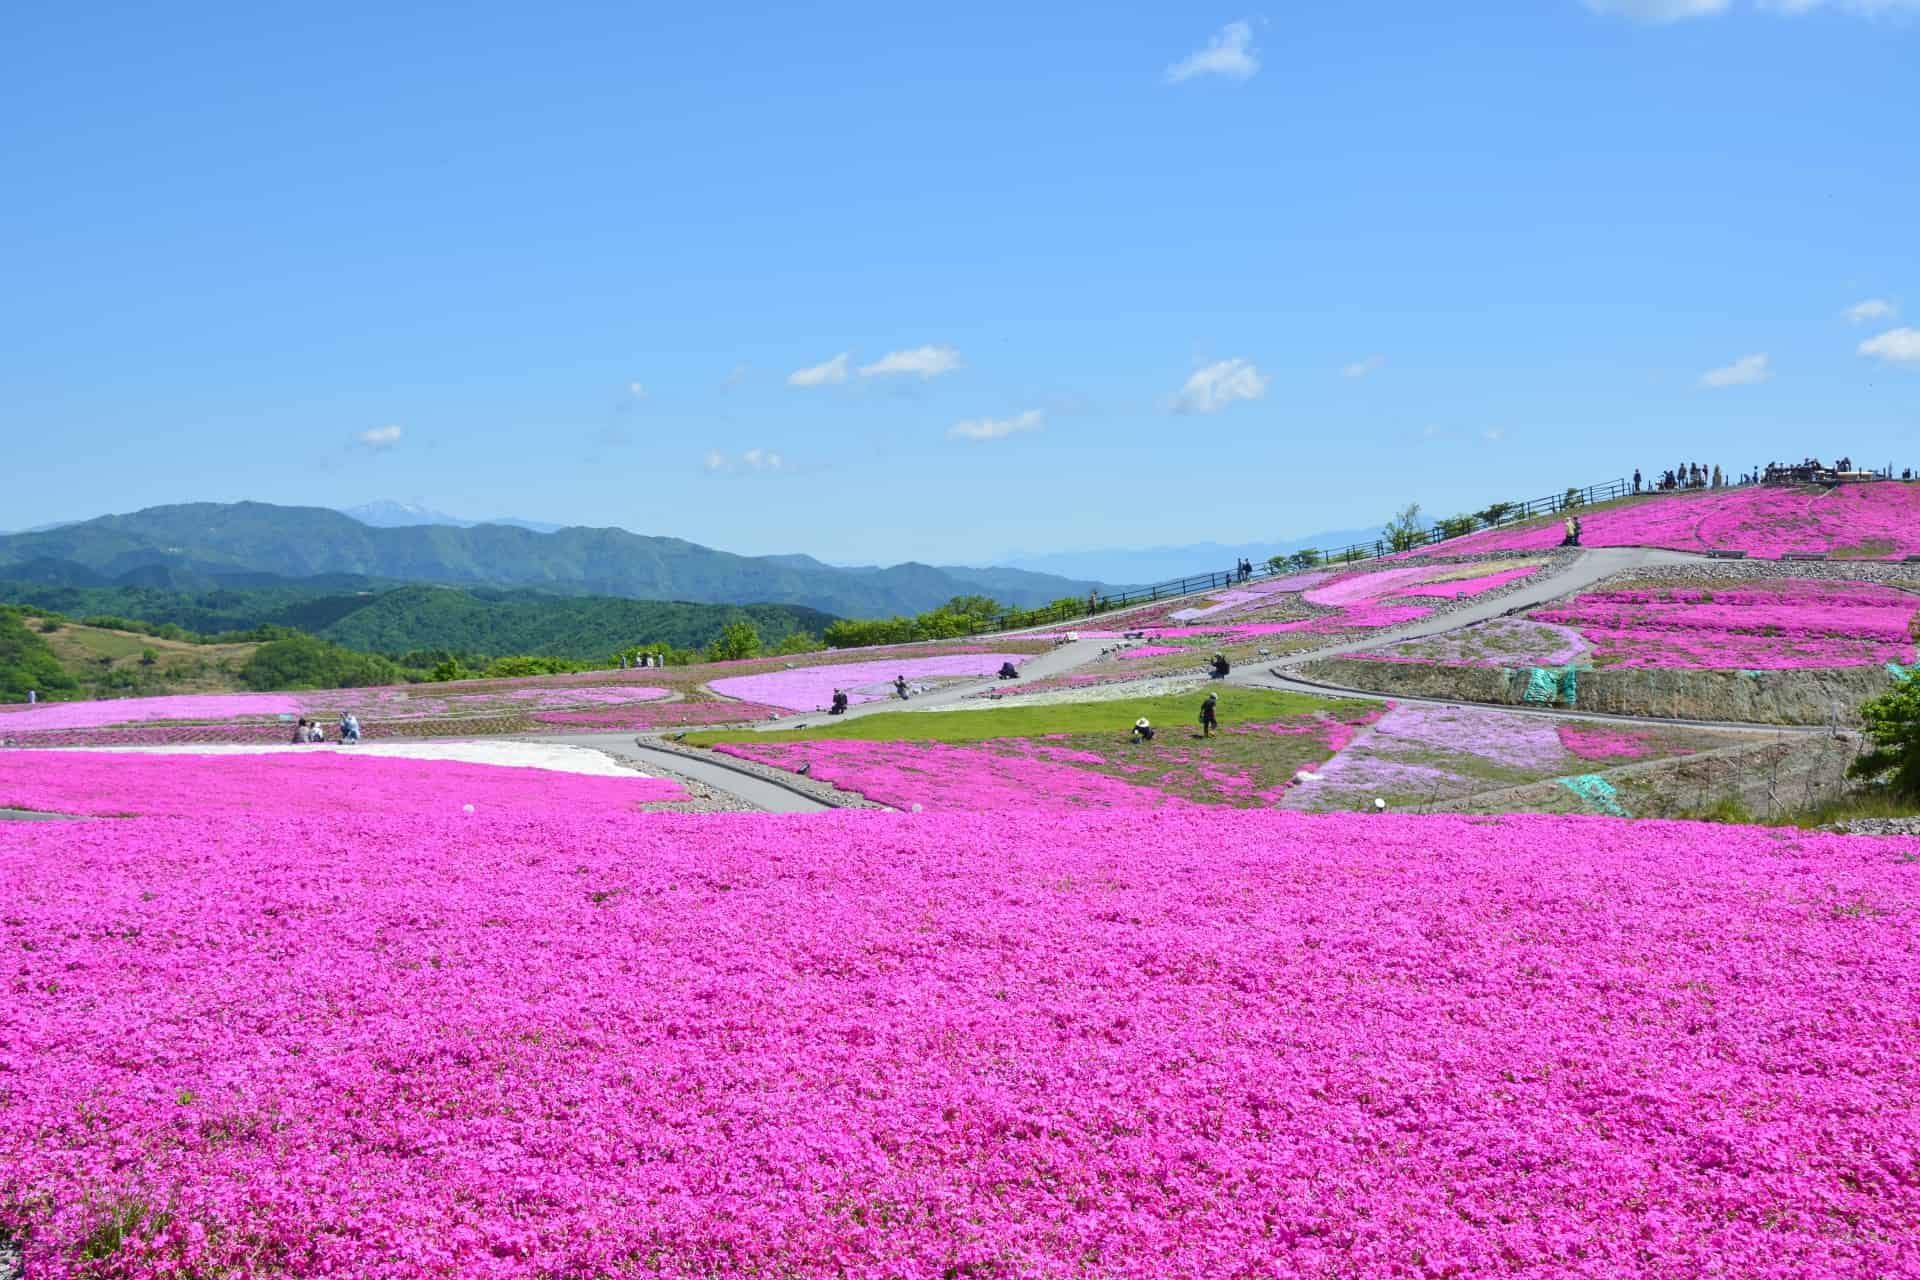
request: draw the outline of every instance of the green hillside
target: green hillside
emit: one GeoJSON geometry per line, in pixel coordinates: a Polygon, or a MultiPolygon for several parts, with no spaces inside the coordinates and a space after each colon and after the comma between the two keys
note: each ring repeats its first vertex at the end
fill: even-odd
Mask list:
{"type": "MultiPolygon", "coordinates": [[[[295,580],[320,575],[347,575],[388,581],[725,604],[756,602],[799,605],[840,616],[880,616],[918,612],[978,589],[979,583],[928,565],[908,563],[881,569],[839,569],[802,556],[746,557],[672,538],[643,536],[612,528],[569,528],[546,534],[503,525],[371,527],[333,510],[246,503],[169,505],[35,532],[0,537],[0,577],[52,586],[230,586],[233,575],[271,575],[295,580]]],[[[1030,605],[1085,591],[1091,583],[1021,574],[997,594],[1010,604],[1030,605]]]]}
{"type": "Polygon", "coordinates": [[[799,606],[773,604],[737,606],[553,595],[531,591],[463,590],[443,587],[382,585],[343,589],[329,579],[321,586],[286,585],[192,592],[149,587],[50,587],[28,582],[0,581],[0,600],[79,618],[136,619],[203,635],[251,632],[263,626],[295,628],[351,649],[394,654],[435,649],[487,655],[532,654],[599,662],[618,649],[640,644],[665,644],[680,648],[704,647],[734,622],[749,621],[769,647],[800,631],[817,635],[833,620],[832,615],[799,606]]]}

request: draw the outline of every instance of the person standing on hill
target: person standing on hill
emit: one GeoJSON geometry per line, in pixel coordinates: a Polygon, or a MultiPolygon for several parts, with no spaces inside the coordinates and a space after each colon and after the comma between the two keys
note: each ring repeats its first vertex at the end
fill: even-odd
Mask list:
{"type": "Polygon", "coordinates": [[[1210,692],[1204,700],[1201,706],[1199,718],[1203,731],[1203,736],[1210,738],[1218,727],[1217,710],[1217,694],[1210,692]]]}
{"type": "Polygon", "coordinates": [[[1087,599],[1087,617],[1093,617],[1097,610],[1098,599],[1096,590],[1090,589],[1087,599]]]}
{"type": "Polygon", "coordinates": [[[1641,472],[1636,468],[1633,474],[1633,491],[1636,495],[1641,492],[1642,484],[1641,472]]]}

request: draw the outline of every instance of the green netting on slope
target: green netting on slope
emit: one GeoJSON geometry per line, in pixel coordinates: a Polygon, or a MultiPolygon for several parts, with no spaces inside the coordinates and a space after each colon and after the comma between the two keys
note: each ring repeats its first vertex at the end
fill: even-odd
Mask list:
{"type": "Polygon", "coordinates": [[[1740,669],[1737,673],[1739,677],[1757,681],[1761,679],[1762,674],[1759,670],[1745,669],[1740,669]]]}
{"type": "Polygon", "coordinates": [[[1895,662],[1888,662],[1886,666],[1888,671],[1896,680],[1904,682],[1911,680],[1915,670],[1920,670],[1920,667],[1903,667],[1895,662]]]}
{"type": "Polygon", "coordinates": [[[1569,706],[1575,705],[1577,698],[1577,673],[1575,667],[1569,666],[1563,669],[1535,667],[1528,669],[1527,687],[1522,694],[1522,700],[1529,703],[1548,704],[1562,702],[1569,706]]]}
{"type": "Polygon", "coordinates": [[[1616,789],[1600,775],[1590,774],[1557,779],[1557,783],[1569,789],[1587,805],[1609,815],[1624,818],[1631,816],[1618,802],[1616,789]]]}

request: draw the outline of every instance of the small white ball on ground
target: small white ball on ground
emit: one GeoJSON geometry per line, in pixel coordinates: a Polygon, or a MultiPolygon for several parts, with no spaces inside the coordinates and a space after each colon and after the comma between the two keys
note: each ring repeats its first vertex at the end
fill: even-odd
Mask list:
{"type": "Polygon", "coordinates": [[[1376,797],[1372,805],[1376,811],[1384,811],[1387,807],[1386,801],[1382,798],[1376,797]]]}

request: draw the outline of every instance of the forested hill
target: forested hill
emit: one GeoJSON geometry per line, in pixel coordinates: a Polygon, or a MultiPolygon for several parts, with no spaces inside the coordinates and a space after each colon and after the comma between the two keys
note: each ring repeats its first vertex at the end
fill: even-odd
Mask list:
{"type": "MultiPolygon", "coordinates": [[[[980,579],[913,562],[875,569],[840,569],[800,556],[746,557],[677,539],[637,535],[618,529],[567,528],[547,534],[503,525],[374,528],[333,510],[246,502],[163,506],[0,539],[0,578],[32,581],[49,586],[118,585],[233,586],[235,575],[274,575],[284,578],[341,575],[444,585],[522,588],[647,600],[795,604],[842,616],[881,616],[919,612],[980,589],[980,579]]],[[[1087,591],[1087,582],[1022,573],[994,592],[1005,603],[1031,606],[1087,591]]]]}
{"type": "Polygon", "coordinates": [[[397,655],[433,649],[493,655],[528,654],[601,662],[618,649],[641,644],[691,648],[704,647],[734,622],[749,622],[769,648],[799,632],[818,637],[833,617],[801,606],[654,602],[591,596],[558,597],[538,592],[408,586],[356,590],[299,585],[192,592],[153,587],[62,587],[7,580],[0,569],[0,601],[52,611],[73,618],[136,619],[205,635],[251,631],[262,626],[296,628],[351,649],[397,655]]]}

